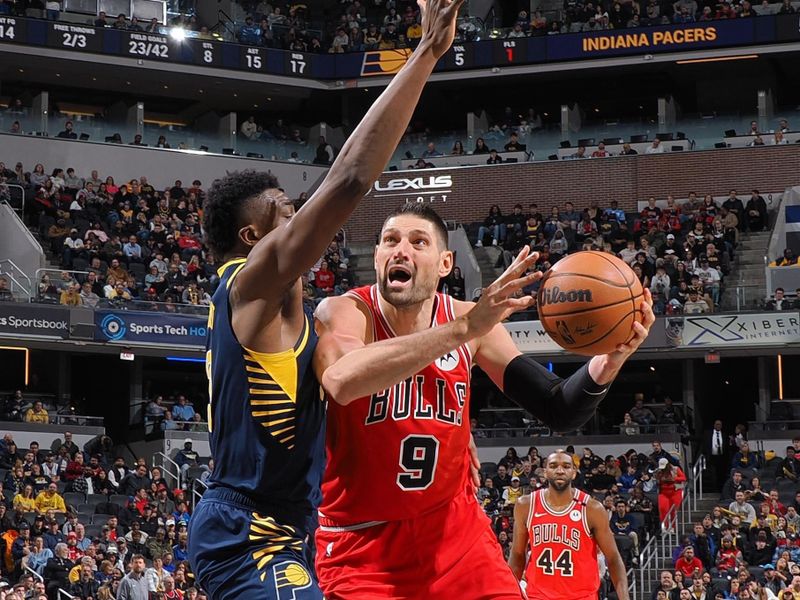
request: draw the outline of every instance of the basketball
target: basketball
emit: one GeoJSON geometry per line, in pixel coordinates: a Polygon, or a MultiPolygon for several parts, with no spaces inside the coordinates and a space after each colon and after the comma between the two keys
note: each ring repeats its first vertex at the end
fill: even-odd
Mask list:
{"type": "Polygon", "coordinates": [[[576,354],[591,356],[613,352],[619,344],[627,343],[633,336],[633,322],[642,320],[641,303],[643,299],[643,288],[630,267],[614,255],[593,251],[583,251],[568,256],[558,261],[543,277],[537,295],[538,310],[541,324],[552,339],[565,349],[576,354]]]}

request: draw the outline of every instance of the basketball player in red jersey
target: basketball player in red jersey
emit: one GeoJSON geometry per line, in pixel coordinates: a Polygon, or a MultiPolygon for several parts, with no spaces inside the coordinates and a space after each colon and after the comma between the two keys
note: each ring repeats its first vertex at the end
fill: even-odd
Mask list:
{"type": "Polygon", "coordinates": [[[328,299],[318,307],[316,326],[321,338],[314,358],[316,372],[330,400],[327,427],[327,458],[317,536],[317,571],[322,590],[328,600],[458,598],[462,600],[522,598],[520,587],[505,563],[488,521],[476,499],[470,473],[469,391],[471,366],[477,363],[508,396],[559,431],[576,429],[590,418],[622,364],[643,341],[654,318],[646,295],[643,325],[637,323],[632,341],[611,354],[594,358],[564,381],[520,353],[500,321],[531,303],[530,296],[516,297],[517,292],[540,276],[524,274],[537,258],[524,249],[504,274],[484,292],[477,304],[456,301],[435,291],[438,283],[453,267],[453,255],[447,248],[447,231],[440,217],[426,204],[408,204],[386,220],[374,255],[378,285],[355,289],[343,296],[328,299]]]}
{"type": "Polygon", "coordinates": [[[517,579],[526,581],[526,592],[529,600],[596,600],[600,582],[597,555],[598,548],[604,555],[619,600],[628,600],[628,586],[625,566],[615,543],[605,508],[588,494],[571,486],[577,472],[570,455],[561,449],[548,456],[545,465],[545,476],[549,485],[519,499],[515,505],[513,542],[508,563],[517,579]],[[530,548],[530,557],[526,568],[526,555],[530,548]]]}

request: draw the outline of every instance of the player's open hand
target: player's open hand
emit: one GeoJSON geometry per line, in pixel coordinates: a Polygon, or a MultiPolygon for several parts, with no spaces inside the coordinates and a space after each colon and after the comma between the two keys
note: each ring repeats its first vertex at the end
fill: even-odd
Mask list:
{"type": "Polygon", "coordinates": [[[650,329],[655,321],[655,316],[652,309],[653,303],[652,296],[650,290],[646,288],[644,290],[644,297],[641,305],[642,315],[642,322],[635,322],[633,328],[634,337],[628,343],[617,346],[616,351],[607,355],[612,361],[622,363],[638,349],[647,337],[650,329]]]}
{"type": "Polygon", "coordinates": [[[542,277],[542,272],[528,272],[535,264],[539,257],[538,253],[530,253],[530,248],[525,246],[505,272],[494,282],[484,290],[478,302],[466,315],[471,339],[487,334],[497,324],[508,318],[511,314],[526,309],[533,304],[534,298],[530,295],[520,295],[522,290],[542,277]]]}
{"type": "Polygon", "coordinates": [[[451,45],[455,36],[457,14],[464,0],[416,0],[421,10],[423,34],[418,48],[429,47],[437,59],[444,55],[451,45]]]}

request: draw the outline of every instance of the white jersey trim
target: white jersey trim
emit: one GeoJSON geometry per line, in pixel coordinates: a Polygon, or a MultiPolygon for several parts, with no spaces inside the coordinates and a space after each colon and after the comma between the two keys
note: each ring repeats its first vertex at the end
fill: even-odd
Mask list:
{"type": "Polygon", "coordinates": [[[358,524],[357,525],[336,527],[319,525],[318,528],[323,531],[328,532],[335,532],[335,533],[356,531],[380,525],[387,523],[389,521],[371,521],[358,524]]]}
{"type": "Polygon", "coordinates": [[[576,488],[573,494],[573,498],[572,503],[568,504],[566,508],[560,511],[556,511],[552,508],[550,506],[544,494],[544,490],[542,491],[541,498],[542,505],[546,512],[548,512],[550,515],[559,517],[567,515],[571,510],[573,510],[576,504],[578,496],[580,492],[576,488]]]}

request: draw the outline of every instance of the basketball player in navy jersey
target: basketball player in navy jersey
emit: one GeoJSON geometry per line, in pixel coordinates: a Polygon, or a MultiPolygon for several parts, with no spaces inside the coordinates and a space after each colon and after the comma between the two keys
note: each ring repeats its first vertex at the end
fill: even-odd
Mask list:
{"type": "Polygon", "coordinates": [[[215,462],[208,489],[191,519],[189,555],[197,579],[213,600],[316,600],[321,598],[310,562],[309,540],[313,530],[325,457],[324,406],[310,362],[317,340],[310,316],[303,308],[301,274],[311,268],[387,164],[409,122],[428,76],[454,39],[456,14],[463,0],[421,0],[423,36],[418,47],[349,138],[318,190],[295,216],[293,204],[270,173],[232,173],[213,184],[204,207],[206,241],[221,261],[219,286],[211,301],[206,362],[210,388],[209,424],[211,449],[215,462]]]}

